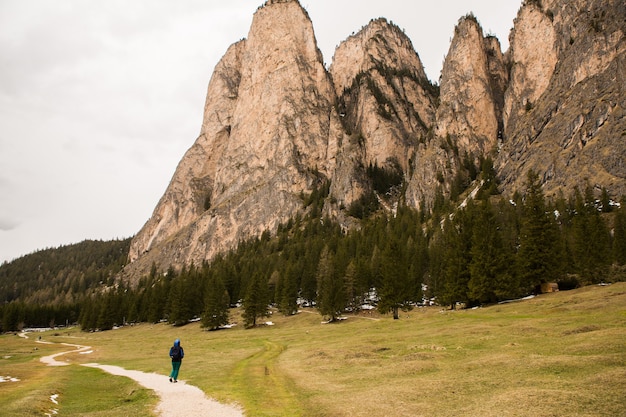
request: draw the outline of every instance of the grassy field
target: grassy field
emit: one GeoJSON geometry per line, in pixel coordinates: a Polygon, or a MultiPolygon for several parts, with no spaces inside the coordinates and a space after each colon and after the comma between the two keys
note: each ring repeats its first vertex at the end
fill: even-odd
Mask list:
{"type": "MultiPolygon", "coordinates": [[[[398,416],[626,416],[626,282],[604,287],[594,286],[573,291],[542,295],[530,300],[472,310],[444,311],[439,308],[418,309],[404,314],[396,322],[389,316],[363,314],[335,324],[321,324],[322,318],[313,309],[292,317],[272,316],[273,325],[247,330],[241,326],[215,332],[204,332],[197,323],[177,328],[166,325],[142,325],[99,333],[83,333],[75,329],[42,334],[45,340],[93,346],[94,352],[88,355],[71,354],[62,357],[73,363],[97,362],[166,375],[169,371],[168,348],[178,336],[186,352],[180,378],[203,389],[209,396],[224,402],[236,402],[244,407],[247,416],[357,417],[398,416]]],[[[69,349],[60,345],[43,345],[12,335],[0,336],[0,375],[20,378],[19,382],[0,382],[0,410],[13,416],[40,415],[55,407],[63,416],[148,416],[157,402],[152,393],[123,378],[111,376],[98,370],[79,366],[47,367],[39,362],[39,356],[69,349]],[[58,407],[49,400],[52,394],[59,394],[58,407]]]]}

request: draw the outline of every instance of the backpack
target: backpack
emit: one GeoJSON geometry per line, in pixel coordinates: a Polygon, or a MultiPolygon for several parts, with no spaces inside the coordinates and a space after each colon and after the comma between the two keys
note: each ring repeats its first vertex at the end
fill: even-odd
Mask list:
{"type": "Polygon", "coordinates": [[[179,346],[173,346],[171,352],[172,360],[176,361],[180,361],[182,358],[181,351],[181,347],[179,346]]]}

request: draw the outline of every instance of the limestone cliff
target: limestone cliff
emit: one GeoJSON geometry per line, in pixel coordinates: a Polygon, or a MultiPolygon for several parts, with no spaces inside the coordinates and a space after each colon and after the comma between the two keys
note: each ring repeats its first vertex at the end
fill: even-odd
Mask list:
{"type": "Polygon", "coordinates": [[[531,168],[542,176],[546,193],[551,196],[561,188],[566,194],[576,186],[583,190],[588,184],[597,189],[604,187],[614,196],[626,194],[626,120],[624,110],[626,106],[625,84],[626,80],[626,4],[622,1],[577,0],[567,1],[552,0],[548,1],[528,1],[519,11],[511,37],[510,57],[511,77],[506,93],[504,114],[505,136],[497,161],[497,168],[505,191],[511,193],[522,188],[526,172],[531,168]]]}
{"type": "Polygon", "coordinates": [[[471,153],[477,157],[491,151],[495,147],[499,133],[502,129],[501,114],[504,90],[508,78],[499,42],[493,37],[485,38],[482,29],[474,16],[469,15],[462,19],[456,27],[454,36],[442,70],[440,93],[441,104],[437,110],[437,122],[436,135],[443,138],[448,137],[458,146],[461,152],[471,153]]]}
{"type": "MultiPolygon", "coordinates": [[[[453,183],[458,176],[463,159],[477,165],[481,157],[488,154],[494,150],[503,128],[502,113],[504,93],[508,79],[505,60],[501,50],[499,41],[493,37],[485,37],[476,17],[469,15],[461,18],[454,31],[454,35],[442,69],[440,86],[439,105],[436,111],[435,134],[417,147],[412,168],[413,174],[409,181],[405,197],[407,202],[417,208],[426,209],[432,208],[437,193],[448,195],[461,192],[453,183]]],[[[469,182],[472,178],[467,178],[464,182],[469,182]]]]}
{"type": "Polygon", "coordinates": [[[233,247],[240,241],[274,229],[303,209],[301,195],[309,193],[333,172],[338,145],[343,134],[334,106],[334,89],[317,46],[310,19],[297,1],[269,1],[255,13],[247,40],[234,44],[217,66],[209,84],[201,133],[198,139],[182,159],[165,194],[157,206],[151,218],[133,240],[130,253],[131,269],[145,270],[150,264],[179,266],[194,261],[198,263],[233,247]]]}
{"type": "Polygon", "coordinates": [[[323,184],[331,184],[324,212],[348,228],[359,223],[350,213],[349,206],[367,194],[376,196],[385,210],[400,202],[428,211],[439,198],[456,198],[475,179],[469,173],[484,156],[492,156],[503,195],[522,189],[529,168],[540,173],[548,196],[562,189],[566,194],[576,186],[605,187],[613,197],[626,194],[626,96],[625,92],[626,66],[626,4],[619,0],[526,0],[521,6],[511,32],[509,50],[503,53],[498,39],[484,35],[477,18],[471,15],[459,19],[442,71],[439,87],[430,83],[409,38],[399,28],[383,19],[375,19],[337,47],[329,71],[325,68],[308,15],[297,0],[270,0],[257,9],[247,38],[231,46],[215,69],[208,87],[202,127],[198,138],[181,160],[168,187],[149,220],[132,241],[126,275],[135,277],[147,272],[153,263],[162,269],[208,260],[245,240],[275,229],[292,217],[306,213],[305,197],[323,184]],[[388,193],[373,192],[371,166],[396,172],[403,183],[388,193]]]}
{"type": "Polygon", "coordinates": [[[435,87],[431,85],[424,71],[423,66],[408,37],[396,26],[383,19],[376,19],[338,46],[335,52],[330,70],[339,99],[339,109],[347,139],[342,145],[337,158],[338,162],[337,171],[333,178],[331,194],[340,206],[348,206],[368,188],[367,180],[364,175],[363,168],[374,165],[393,170],[399,169],[407,181],[417,145],[425,139],[434,122],[436,103],[435,87]]]}

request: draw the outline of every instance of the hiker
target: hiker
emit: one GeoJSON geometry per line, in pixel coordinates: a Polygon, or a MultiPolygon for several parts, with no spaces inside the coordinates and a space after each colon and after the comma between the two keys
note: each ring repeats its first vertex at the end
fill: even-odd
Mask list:
{"type": "Polygon", "coordinates": [[[170,349],[169,355],[172,361],[172,370],[170,376],[169,381],[176,383],[178,377],[179,371],[184,355],[184,350],[180,344],[180,340],[176,339],[173,346],[170,349]]]}

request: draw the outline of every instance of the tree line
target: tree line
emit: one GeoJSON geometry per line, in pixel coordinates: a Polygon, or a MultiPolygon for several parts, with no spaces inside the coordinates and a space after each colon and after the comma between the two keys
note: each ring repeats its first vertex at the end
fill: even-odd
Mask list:
{"type": "Polygon", "coordinates": [[[625,280],[626,273],[626,200],[616,205],[604,190],[600,199],[595,198],[591,188],[550,199],[544,197],[537,173],[529,172],[524,192],[507,199],[498,194],[492,178],[483,174],[481,190],[460,209],[426,212],[400,204],[394,213],[378,211],[362,220],[361,229],[344,232],[338,223],[321,216],[321,206],[328,193],[324,185],[305,202],[310,207],[309,215],[297,217],[280,226],[273,237],[268,231],[258,238],[240,244],[238,248],[201,265],[189,265],[180,270],[159,271],[156,267],[133,288],[118,283],[86,294],[79,306],[77,319],[83,329],[105,329],[131,322],[155,322],[163,320],[175,325],[182,325],[196,318],[208,329],[216,329],[229,323],[231,307],[242,306],[244,326],[252,327],[274,307],[282,314],[294,315],[302,305],[313,306],[331,322],[347,311],[358,311],[366,303],[375,304],[379,311],[399,319],[399,312],[431,300],[447,306],[488,304],[524,296],[536,292],[541,284],[554,282],[564,289],[605,281],[625,280]]]}
{"type": "Polygon", "coordinates": [[[104,286],[113,285],[115,276],[126,263],[131,239],[116,240],[109,241],[86,240],[80,243],[41,250],[0,265],[0,330],[15,330],[24,326],[48,327],[77,321],[85,295],[91,292],[97,292],[104,286]]]}

